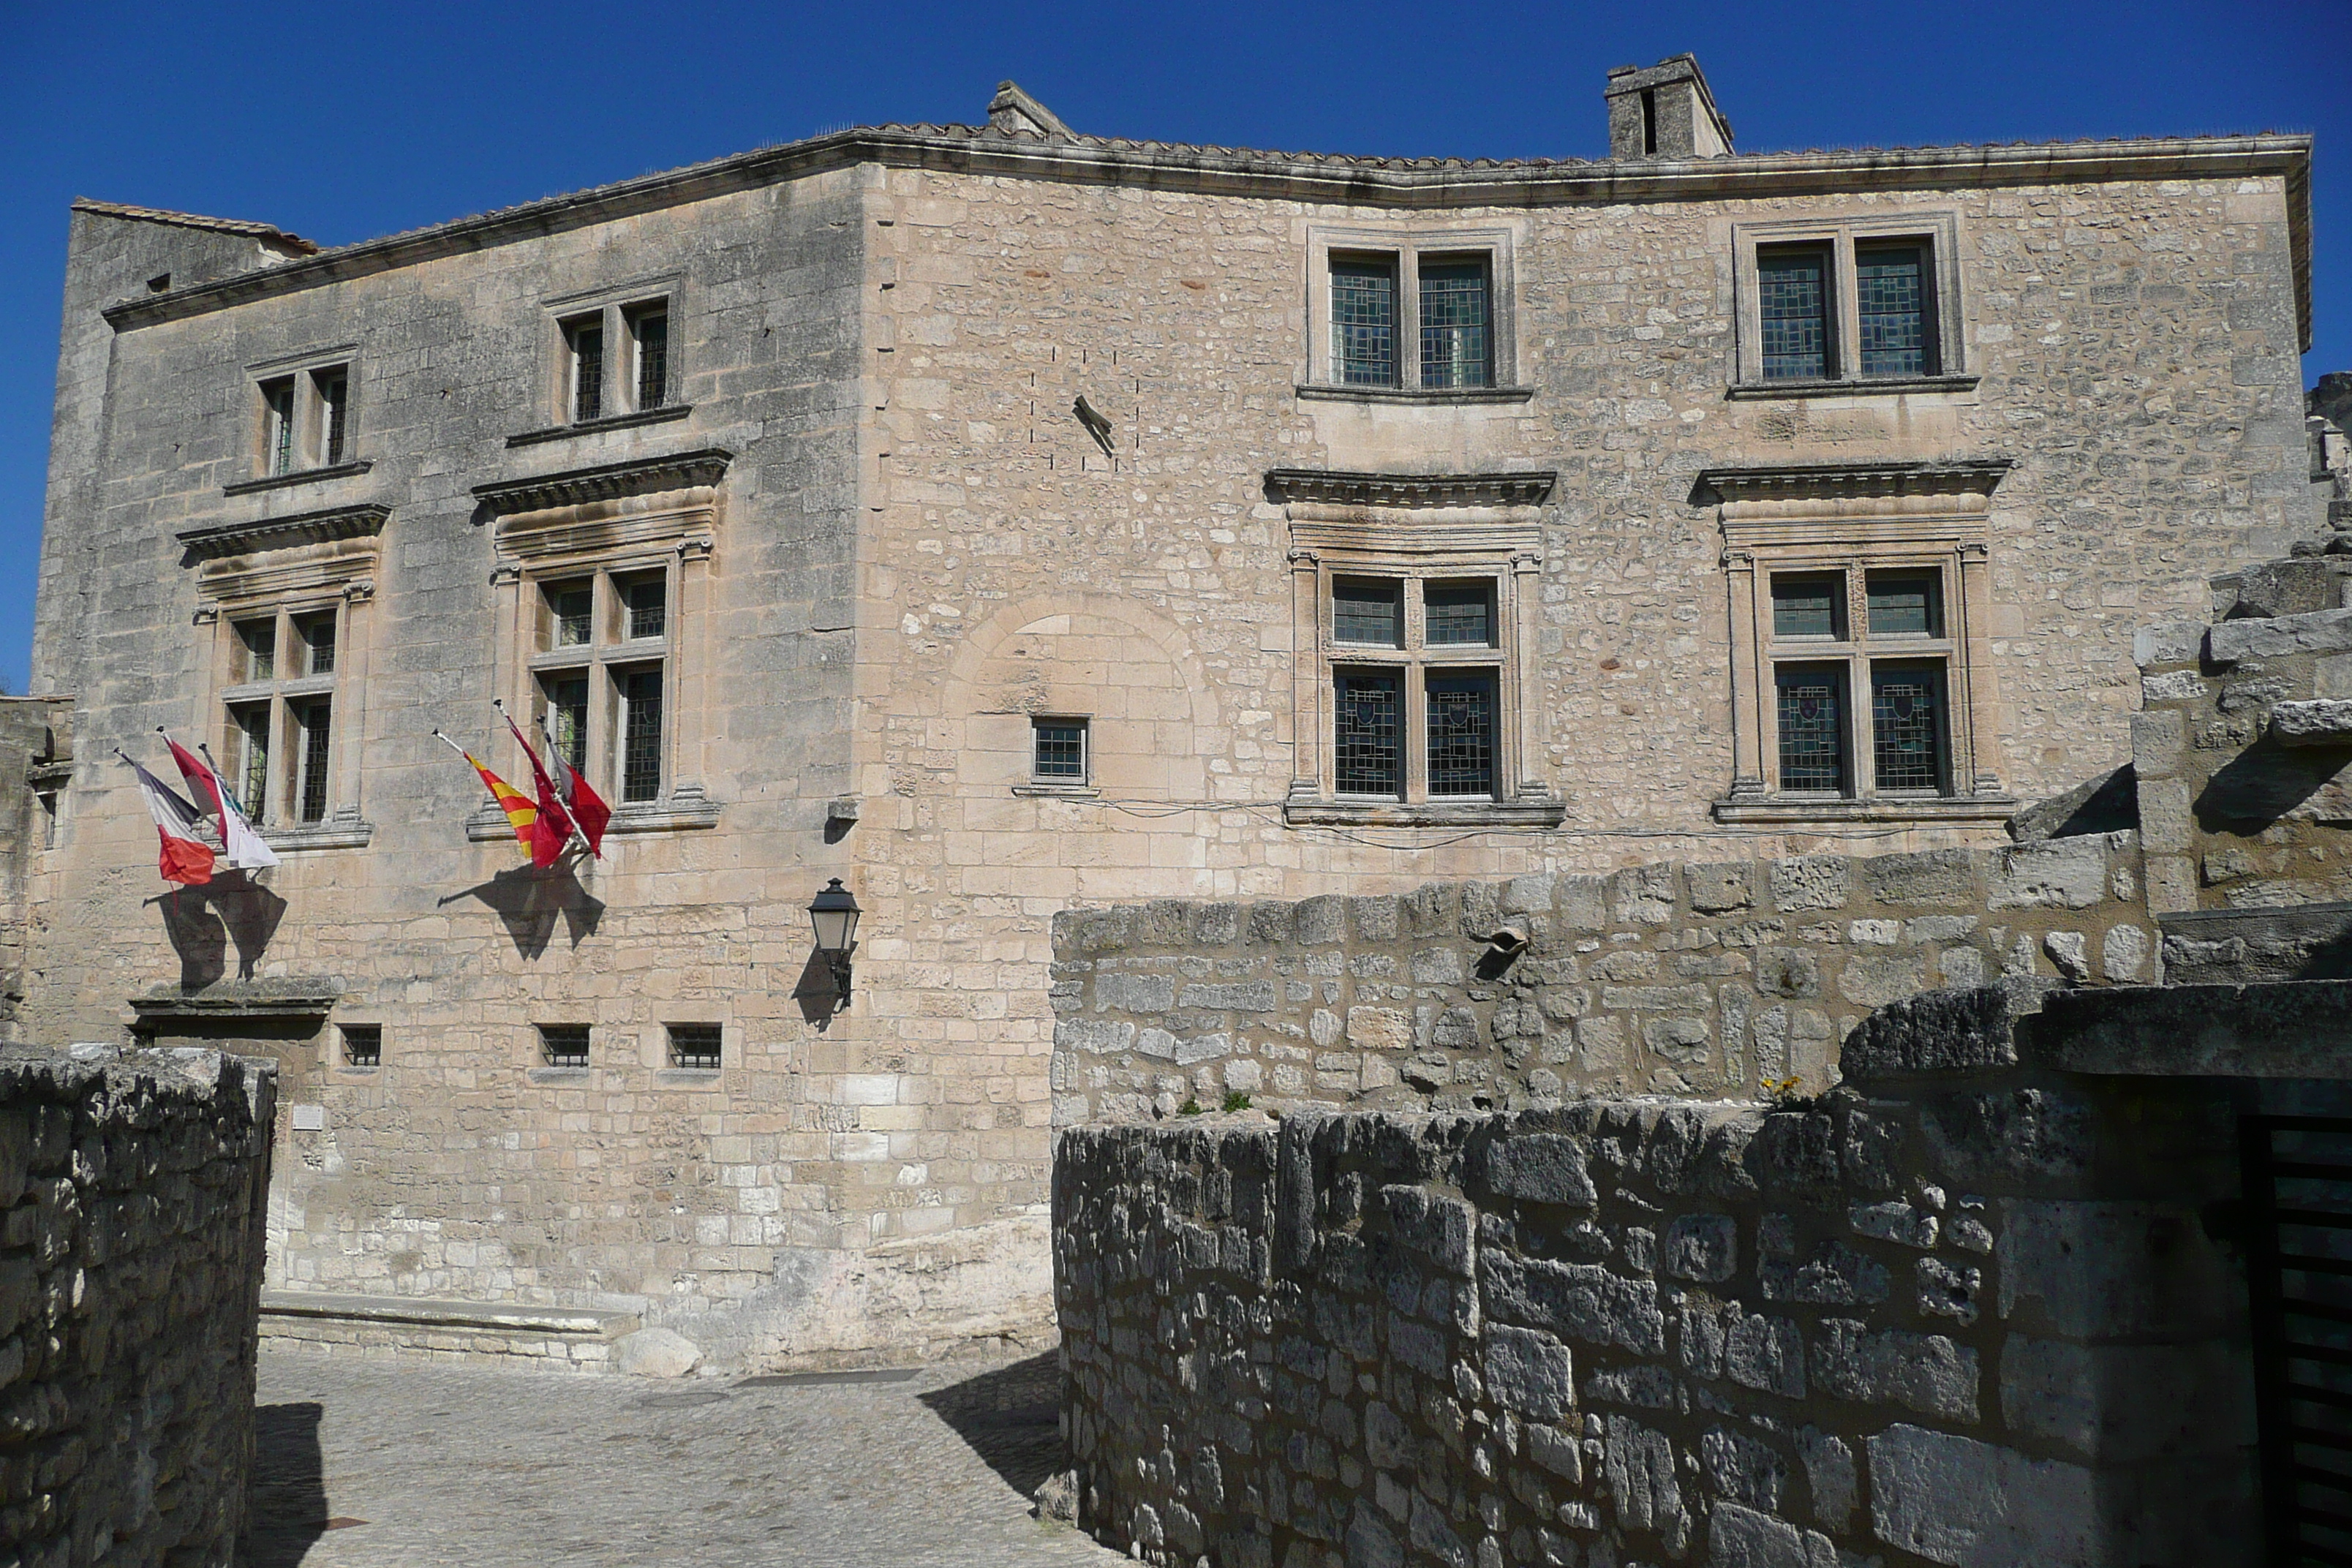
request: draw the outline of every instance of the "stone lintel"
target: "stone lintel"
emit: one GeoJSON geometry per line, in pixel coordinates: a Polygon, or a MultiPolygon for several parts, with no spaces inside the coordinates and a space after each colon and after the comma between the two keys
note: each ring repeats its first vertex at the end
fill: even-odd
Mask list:
{"type": "Polygon", "coordinates": [[[2352,608],[2265,617],[2250,617],[2216,623],[2205,630],[2205,653],[2210,663],[2219,666],[2234,664],[2249,658],[2288,657],[2298,654],[2328,653],[2352,650],[2352,608]]]}
{"type": "Polygon", "coordinates": [[[1464,802],[1375,802],[1294,797],[1284,802],[1284,821],[1288,826],[1482,826],[1499,827],[1547,828],[1558,826],[1565,818],[1566,805],[1558,798],[1464,802]]]}
{"type": "Polygon", "coordinates": [[[496,481],[474,487],[472,493],[490,515],[500,517],[665,491],[714,487],[723,477],[734,455],[726,449],[714,447],[667,456],[634,459],[562,471],[527,479],[496,481]]]}
{"type": "Polygon", "coordinates": [[[127,999],[138,1018],[132,1028],[139,1033],[153,1033],[161,1026],[183,1021],[323,1019],[343,997],[342,987],[317,984],[262,989],[239,988],[192,993],[154,991],[127,999]]]}
{"type": "Polygon", "coordinates": [[[1709,468],[1700,472],[1694,486],[1704,500],[1707,492],[1726,506],[1772,500],[1865,500],[1887,498],[1970,496],[1986,499],[2014,465],[2012,459],[1999,458],[1949,461],[1904,460],[1868,463],[1832,462],[1709,468]]]}
{"type": "Polygon", "coordinates": [[[373,459],[359,458],[351,461],[295,471],[226,485],[222,489],[223,496],[232,498],[345,478],[363,476],[373,468],[373,459]]]}
{"type": "Polygon", "coordinates": [[[185,563],[226,558],[306,544],[331,542],[380,535],[392,509],[379,503],[362,503],[245,522],[185,531],[174,535],[186,551],[185,563]]]}
{"type": "Polygon", "coordinates": [[[1541,505],[1549,498],[1558,478],[1557,470],[1510,471],[1484,474],[1408,474],[1277,468],[1265,472],[1265,491],[1271,501],[1393,509],[1529,507],[1541,505]]]}
{"type": "Polygon", "coordinates": [[[1769,796],[1717,799],[1711,807],[1716,821],[1727,824],[1770,825],[1867,822],[1968,825],[2005,823],[2020,805],[2013,795],[1975,796],[1869,799],[1823,799],[1769,796]]]}

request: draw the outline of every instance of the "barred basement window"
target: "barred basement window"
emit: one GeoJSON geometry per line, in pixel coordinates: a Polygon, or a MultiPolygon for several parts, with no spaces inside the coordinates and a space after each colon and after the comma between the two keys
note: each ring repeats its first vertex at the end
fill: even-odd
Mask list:
{"type": "Polygon", "coordinates": [[[349,1024],[341,1026],[345,1065],[355,1068],[373,1068],[381,1065],[382,1026],[378,1025],[349,1024]]]}
{"type": "Polygon", "coordinates": [[[1793,793],[1843,793],[1846,780],[1846,729],[1843,696],[1844,671],[1839,667],[1782,666],[1775,671],[1780,744],[1780,779],[1781,790],[1793,793]]]}
{"type": "Polygon", "coordinates": [[[544,1024],[538,1026],[543,1060],[547,1066],[557,1068],[584,1068],[589,1065],[591,1026],[587,1025],[544,1024]]]}
{"type": "Polygon", "coordinates": [[[1468,388],[1492,385],[1491,307],[1488,266],[1483,258],[1466,260],[1425,258],[1420,266],[1421,385],[1429,388],[1468,388]]]}
{"type": "Polygon", "coordinates": [[[657,305],[638,308],[625,314],[636,358],[636,406],[640,411],[662,407],[667,400],[668,318],[665,306],[657,305]]]}
{"type": "Polygon", "coordinates": [[[672,1068],[711,1070],[721,1067],[722,1026],[715,1024],[672,1024],[667,1026],[669,1062],[672,1068]]]}
{"type": "Polygon", "coordinates": [[[1333,380],[1344,385],[1391,386],[1397,384],[1397,311],[1396,267],[1393,259],[1334,259],[1331,264],[1333,380]]]}
{"type": "Polygon", "coordinates": [[[569,356],[570,384],[569,416],[574,423],[597,419],[604,414],[604,336],[602,314],[575,318],[562,324],[569,356]]]}
{"type": "Polygon", "coordinates": [[[1088,777],[1088,721],[1082,718],[1033,718],[1033,777],[1040,783],[1085,784],[1088,777]]]}

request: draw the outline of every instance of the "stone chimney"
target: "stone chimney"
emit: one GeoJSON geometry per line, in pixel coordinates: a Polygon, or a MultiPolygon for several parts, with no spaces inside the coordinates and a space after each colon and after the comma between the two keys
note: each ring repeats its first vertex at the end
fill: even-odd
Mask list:
{"type": "Polygon", "coordinates": [[[1694,54],[1674,56],[1649,68],[1626,66],[1611,69],[1605,89],[1612,158],[1701,158],[1728,155],[1733,151],[1733,128],[1717,107],[1694,54]]]}
{"type": "Polygon", "coordinates": [[[989,106],[989,122],[992,128],[1004,133],[1051,138],[1069,138],[1075,134],[1052,111],[1010,79],[1001,83],[989,106]]]}

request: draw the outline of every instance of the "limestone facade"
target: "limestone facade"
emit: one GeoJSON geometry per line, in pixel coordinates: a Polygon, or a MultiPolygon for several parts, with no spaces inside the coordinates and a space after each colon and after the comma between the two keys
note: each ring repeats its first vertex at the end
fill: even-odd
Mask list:
{"type": "MultiPolygon", "coordinates": [[[[36,693],[72,697],[78,742],[53,842],[32,859],[28,1027],[44,1037],[230,1041],[278,1057],[287,1110],[273,1217],[274,1280],[292,1289],[532,1302],[631,1313],[747,1362],[843,1355],[1019,1330],[1045,1313],[1051,916],[1067,907],[1163,897],[1299,898],[1658,861],[1929,849],[1985,840],[2010,812],[2127,755],[2135,623],[2200,614],[2214,568],[2278,553],[2309,524],[2299,363],[2308,312],[2307,140],[2275,137],[1740,156],[1694,69],[1614,84],[1670,98],[1654,153],[1525,163],[1299,157],[1079,137],[1011,89],[985,126],[862,129],[325,252],[271,228],[86,203],[74,215],[35,662],[36,693]],[[1840,573],[1857,616],[1871,571],[1925,579],[1940,609],[1913,649],[1944,671],[1941,782],[1907,796],[1791,799],[1770,747],[1773,564],[1840,573]],[[202,740],[268,804],[280,868],[157,898],[152,830],[114,748],[157,764],[156,726],[202,740]],[[1487,344],[1456,385],[1351,386],[1335,372],[1333,279],[1368,256],[1397,280],[1484,278],[1487,344]],[[590,774],[620,805],[604,861],[532,875],[437,727],[528,788],[492,700],[579,734],[590,774]],[[1383,801],[1341,790],[1334,681],[1354,670],[1485,691],[1485,789],[1444,795],[1409,703],[1404,784],[1383,801]],[[1827,258],[1837,377],[1765,379],[1757,267],[1794,246],[1827,258]],[[1860,375],[1854,268],[1890,240],[1919,247],[1934,359],[1916,374],[1860,375]],[[852,997],[837,1016],[803,909],[837,875],[865,907],[852,997]],[[1393,650],[1339,647],[1334,602],[1357,579],[1402,584],[1393,650]],[[1484,644],[1444,645],[1429,612],[1465,583],[1484,598],[1484,644]],[[1081,773],[1036,773],[1037,720],[1085,721],[1081,773]],[[719,1031],[719,1067],[677,1065],[672,1027],[719,1031]],[[588,1026],[587,1066],[551,1055],[541,1026],[588,1026]]],[[[1395,362],[1425,374],[1454,352],[1402,290],[1395,362]]],[[[1835,647],[1859,693],[1877,654],[1861,639],[1835,647]]]]}

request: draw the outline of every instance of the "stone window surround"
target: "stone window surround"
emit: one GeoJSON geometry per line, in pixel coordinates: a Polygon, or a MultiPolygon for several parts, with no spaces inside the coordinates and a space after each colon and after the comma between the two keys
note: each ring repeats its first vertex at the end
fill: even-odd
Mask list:
{"type": "Polygon", "coordinates": [[[356,342],[305,349],[249,363],[244,368],[252,416],[246,463],[251,478],[224,485],[223,495],[231,497],[367,473],[373,463],[351,456],[357,447],[361,405],[356,342]],[[319,373],[339,369],[345,374],[343,459],[331,465],[320,461],[321,405],[315,379],[319,373]],[[265,384],[290,378],[293,384],[294,466],[282,474],[270,471],[271,416],[263,390],[265,384]]]}
{"type": "MultiPolygon", "coordinates": [[[[718,486],[732,454],[711,449],[475,487],[478,521],[491,523],[496,561],[491,579],[497,597],[497,690],[520,723],[536,710],[539,673],[548,666],[583,662],[607,666],[660,659],[663,674],[663,786],[656,801],[621,803],[616,768],[600,769],[601,754],[592,750],[589,781],[614,805],[608,835],[717,826],[721,808],[704,790],[706,711],[712,664],[709,647],[713,564],[720,506],[718,486]],[[667,584],[665,636],[640,647],[612,644],[615,658],[572,660],[567,650],[543,654],[536,645],[541,585],[568,578],[662,570],[667,584]]],[[[469,840],[494,841],[511,835],[504,815],[488,804],[467,821],[469,840]]]]}
{"type": "Polygon", "coordinates": [[[1820,464],[1706,471],[1698,481],[1720,504],[1732,667],[1735,777],[1712,814],[1724,823],[1794,824],[1851,821],[1998,822],[2016,809],[1998,773],[1995,687],[1990,647],[1990,500],[2008,459],[1955,463],[1820,464]],[[1850,602],[1858,601],[1866,572],[1904,568],[1934,570],[1942,584],[1944,636],[1903,643],[1874,643],[1850,624],[1846,642],[1774,642],[1769,579],[1776,574],[1843,573],[1850,602]],[[1866,692],[1872,658],[1915,655],[1946,663],[1949,795],[1876,794],[1870,776],[1866,692]],[[1849,668],[1847,742],[1853,774],[1848,795],[1782,794],[1778,788],[1778,738],[1771,671],[1780,663],[1842,663],[1849,668]]]}
{"type": "Polygon", "coordinates": [[[1735,354],[1727,395],[1735,399],[1835,395],[1874,392],[1963,392],[1979,384],[1967,353],[1966,289],[1960,264],[1961,220],[1957,209],[1831,214],[1813,216],[1737,221],[1731,225],[1735,354]],[[1937,373],[1926,376],[1861,377],[1855,253],[1856,241],[1917,239],[1928,247],[1937,373]],[[1824,246],[1831,251],[1831,345],[1840,374],[1816,381],[1765,380],[1762,372],[1758,248],[1810,244],[1824,246]]]}
{"type": "Polygon", "coordinates": [[[195,568],[196,626],[209,628],[196,731],[213,742],[225,768],[230,765],[229,710],[231,702],[272,701],[273,746],[287,755],[283,701],[331,692],[327,816],[318,823],[256,824],[266,843],[281,853],[365,847],[373,829],[361,816],[362,744],[370,647],[369,629],[381,537],[390,509],[369,504],[188,531],[176,535],[184,549],[184,564],[195,568]],[[278,625],[281,652],[291,618],[331,609],[336,616],[336,668],[331,676],[289,678],[237,688],[229,684],[237,624],[268,616],[278,625]]]}
{"type": "Polygon", "coordinates": [[[1475,476],[1402,476],[1276,469],[1267,475],[1266,492],[1284,506],[1290,525],[1293,595],[1293,776],[1283,812],[1286,825],[1556,826],[1566,814],[1557,793],[1533,773],[1541,759],[1541,706],[1534,688],[1542,544],[1540,504],[1557,481],[1552,472],[1475,476]],[[1498,703],[1494,797],[1389,800],[1339,795],[1336,789],[1331,690],[1335,669],[1364,665],[1364,650],[1334,643],[1331,621],[1332,579],[1353,576],[1492,580],[1496,586],[1496,644],[1478,664],[1496,670],[1498,703]]]}
{"type": "Polygon", "coordinates": [[[1321,400],[1418,403],[1443,405],[1526,401],[1532,390],[1518,384],[1515,255],[1519,232],[1514,224],[1469,226],[1430,218],[1365,225],[1309,225],[1307,233],[1307,360],[1295,389],[1298,397],[1321,400]],[[1419,385],[1418,260],[1422,255],[1483,254],[1488,261],[1492,385],[1473,388],[1424,388],[1419,385]],[[1330,272],[1332,251],[1394,254],[1398,259],[1397,334],[1399,385],[1389,387],[1340,384],[1333,375],[1330,272]]]}
{"type": "Polygon", "coordinates": [[[1030,717],[1031,768],[1028,777],[1011,785],[1011,794],[1029,797],[1099,798],[1101,791],[1095,782],[1095,739],[1092,730],[1093,715],[1070,712],[1032,713],[1030,717]],[[1076,778],[1043,776],[1036,773],[1036,731],[1039,724],[1056,721],[1078,726],[1082,732],[1082,776],[1076,778]]]}
{"type": "Polygon", "coordinates": [[[549,425],[509,437],[509,447],[522,446],[577,434],[653,424],[685,417],[692,410],[675,395],[681,384],[680,340],[677,329],[684,289],[683,274],[673,272],[637,278],[594,289],[542,298],[540,303],[542,374],[541,410],[549,425]],[[575,421],[572,416],[572,356],[564,325],[592,315],[602,318],[605,358],[604,414],[592,420],[575,421]],[[660,304],[669,318],[664,405],[642,411],[635,406],[635,370],[626,320],[646,306],[660,304]]]}

